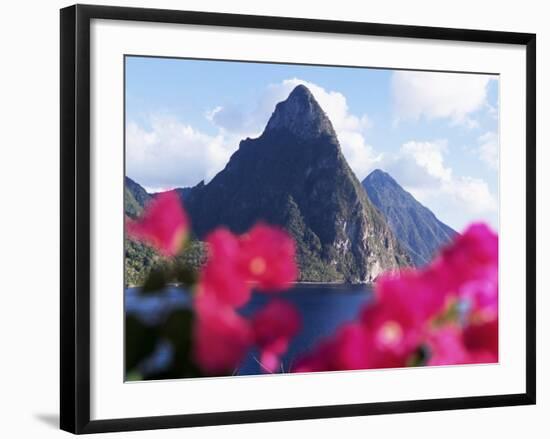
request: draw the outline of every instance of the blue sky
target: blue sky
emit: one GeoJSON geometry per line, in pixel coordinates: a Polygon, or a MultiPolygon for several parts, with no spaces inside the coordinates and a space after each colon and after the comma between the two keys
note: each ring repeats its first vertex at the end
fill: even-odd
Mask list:
{"type": "Polygon", "coordinates": [[[443,221],[460,231],[471,221],[484,220],[496,228],[498,223],[498,77],[486,75],[405,71],[378,69],[252,63],[155,58],[126,57],[126,173],[150,190],[194,185],[203,179],[207,181],[222,169],[241,139],[260,135],[276,103],[284,99],[297,84],[303,83],[308,86],[333,123],[345,156],[360,181],[375,168],[384,169],[443,221]]]}

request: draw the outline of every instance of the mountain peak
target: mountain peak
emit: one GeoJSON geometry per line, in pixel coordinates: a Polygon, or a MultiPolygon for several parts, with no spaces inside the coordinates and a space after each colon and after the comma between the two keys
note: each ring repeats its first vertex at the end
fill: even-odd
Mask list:
{"type": "Polygon", "coordinates": [[[370,173],[364,180],[363,183],[365,184],[368,182],[374,183],[378,182],[382,183],[391,184],[395,186],[399,186],[393,177],[388,173],[382,170],[377,168],[370,173]]]}
{"type": "Polygon", "coordinates": [[[289,95],[289,98],[293,97],[300,98],[300,97],[308,99],[312,99],[313,95],[307,86],[306,86],[302,84],[298,84],[292,91],[289,95]]]}
{"type": "Polygon", "coordinates": [[[289,131],[298,137],[304,139],[310,139],[320,137],[321,135],[336,136],[332,125],[329,119],[318,103],[309,89],[305,85],[301,84],[296,86],[285,100],[277,104],[275,109],[265,129],[264,133],[285,130],[289,131]]]}
{"type": "Polygon", "coordinates": [[[392,176],[387,172],[379,168],[377,168],[370,172],[370,174],[366,177],[367,179],[382,178],[390,180],[394,180],[392,176]]]}

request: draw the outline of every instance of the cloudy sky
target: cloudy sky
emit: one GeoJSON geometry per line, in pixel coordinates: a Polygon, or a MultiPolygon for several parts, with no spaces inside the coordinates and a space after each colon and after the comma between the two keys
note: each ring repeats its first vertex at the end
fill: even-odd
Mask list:
{"type": "Polygon", "coordinates": [[[202,180],[208,181],[223,168],[242,138],[260,136],[277,102],[284,100],[298,83],[307,85],[333,123],[344,154],[358,178],[362,180],[374,169],[379,168],[388,172],[406,189],[451,227],[461,231],[471,221],[484,220],[496,228],[498,224],[498,76],[385,70],[379,69],[306,66],[128,57],[126,61],[126,174],[151,191],[178,187],[193,186],[202,180]]]}

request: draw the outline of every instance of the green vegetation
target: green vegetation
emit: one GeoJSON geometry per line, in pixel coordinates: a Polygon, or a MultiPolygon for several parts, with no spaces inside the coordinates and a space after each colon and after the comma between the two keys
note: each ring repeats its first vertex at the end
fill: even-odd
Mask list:
{"type": "Polygon", "coordinates": [[[295,240],[297,251],[297,260],[300,273],[298,280],[312,282],[327,282],[344,281],[344,278],[337,271],[335,266],[327,263],[320,258],[323,249],[320,239],[311,229],[307,227],[301,214],[298,206],[291,195],[289,194],[286,208],[284,214],[285,229],[292,235],[295,240]]]}
{"type": "MultiPolygon", "coordinates": [[[[183,253],[172,260],[168,260],[160,256],[150,247],[140,242],[127,239],[125,241],[125,281],[126,287],[131,286],[143,286],[150,273],[156,273],[161,274],[162,284],[166,282],[177,282],[188,283],[190,276],[194,276],[198,271],[204,262],[206,257],[206,250],[205,245],[202,241],[193,240],[189,241],[183,253]]],[[[160,277],[153,275],[150,280],[149,291],[155,290],[155,286],[160,284],[154,282],[160,277]]]]}
{"type": "Polygon", "coordinates": [[[143,284],[149,273],[157,264],[161,263],[161,258],[156,254],[152,248],[142,243],[133,240],[125,239],[125,286],[138,286],[143,284]]]}
{"type": "MultiPolygon", "coordinates": [[[[172,260],[168,260],[157,254],[153,248],[141,242],[125,238],[125,286],[141,286],[150,291],[162,288],[166,282],[177,282],[186,283],[191,280],[190,277],[195,275],[204,262],[206,257],[205,243],[192,238],[187,244],[184,252],[172,260]]],[[[125,215],[130,218],[136,218],[141,214],[146,203],[153,197],[141,186],[126,176],[125,181],[125,197],[124,201],[125,215]]]]}

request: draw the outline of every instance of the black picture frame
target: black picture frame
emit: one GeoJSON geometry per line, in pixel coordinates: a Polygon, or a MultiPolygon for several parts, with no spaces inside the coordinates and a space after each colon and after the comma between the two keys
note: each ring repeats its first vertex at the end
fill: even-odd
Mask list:
{"type": "Polygon", "coordinates": [[[536,135],[536,34],[336,21],[310,19],[103,6],[75,5],[60,10],[60,57],[61,205],[61,272],[60,305],[61,309],[60,390],[60,428],[75,434],[152,429],[337,417],[535,404],[536,399],[535,302],[536,270],[536,189],[535,185],[536,135]],[[501,395],[322,406],[215,413],[188,414],[120,419],[90,420],[90,128],[90,23],[91,19],[121,20],[299,31],[457,41],[521,45],[526,47],[526,139],[527,155],[526,242],[527,268],[526,299],[526,361],[525,393],[501,395]]]}

